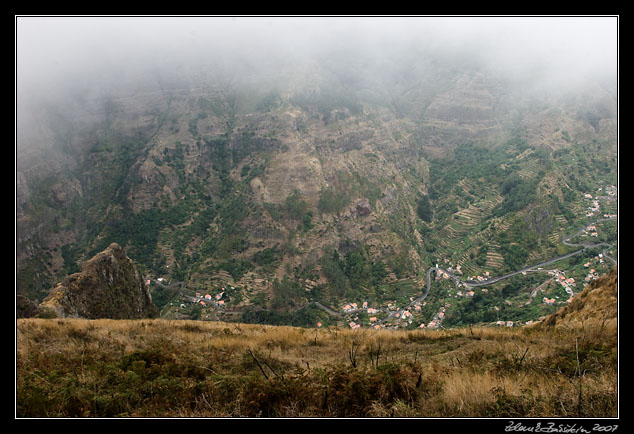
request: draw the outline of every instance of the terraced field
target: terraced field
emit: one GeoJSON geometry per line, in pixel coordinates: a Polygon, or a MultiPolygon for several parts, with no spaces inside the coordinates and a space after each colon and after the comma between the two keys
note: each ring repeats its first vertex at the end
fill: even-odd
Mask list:
{"type": "Polygon", "coordinates": [[[487,256],[486,267],[496,270],[501,269],[502,265],[503,267],[504,259],[499,252],[500,246],[496,243],[489,243],[488,248],[487,256]]]}
{"type": "Polygon", "coordinates": [[[486,224],[483,230],[482,225],[490,215],[491,211],[501,202],[501,197],[488,188],[485,192],[488,198],[480,201],[456,212],[452,217],[449,224],[442,228],[438,234],[438,257],[449,258],[455,263],[461,265],[463,273],[471,275],[478,275],[491,268],[499,267],[503,261],[497,250],[500,246],[494,246],[487,255],[487,263],[484,267],[476,265],[471,257],[474,252],[473,247],[487,245],[492,235],[491,231],[486,224]]]}
{"type": "Polygon", "coordinates": [[[462,266],[461,267],[463,274],[467,276],[471,276],[482,275],[484,271],[483,268],[481,268],[477,266],[471,261],[466,258],[462,257],[464,258],[458,263],[462,266]]]}

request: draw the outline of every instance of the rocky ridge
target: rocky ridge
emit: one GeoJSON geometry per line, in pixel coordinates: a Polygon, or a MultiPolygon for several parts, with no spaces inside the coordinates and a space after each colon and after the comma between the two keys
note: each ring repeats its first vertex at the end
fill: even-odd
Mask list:
{"type": "MultiPolygon", "coordinates": [[[[387,94],[401,95],[384,101],[375,94],[372,99],[359,90],[350,99],[327,97],[326,86],[317,93],[283,87],[274,99],[267,99],[247,88],[186,80],[131,96],[127,95],[80,106],[96,118],[75,120],[55,123],[64,134],[51,131],[44,141],[54,148],[51,152],[19,152],[17,175],[17,292],[40,301],[54,282],[76,270],[76,265],[116,240],[147,275],[182,281],[190,293],[228,285],[247,289],[241,295],[242,305],[249,305],[259,292],[273,299],[273,280],[291,276],[304,286],[309,297],[316,283],[326,286],[331,283],[322,268],[327,251],[349,245],[364,247],[368,262],[384,263],[389,283],[416,276],[437,255],[434,231],[421,224],[416,211],[418,197],[430,194],[432,160],[452,157],[455,147],[467,142],[492,147],[506,143],[512,135],[520,137],[534,150],[547,143],[549,151],[569,147],[574,141],[603,141],[611,137],[614,99],[610,93],[600,93],[601,111],[589,104],[554,98],[538,105],[510,94],[503,84],[475,72],[456,73],[440,65],[436,74],[424,74],[427,81],[387,94]],[[288,198],[295,198],[297,207],[290,215],[288,198]]],[[[527,222],[540,237],[553,231],[553,212],[544,205],[527,215],[527,222]]],[[[490,192],[476,183],[464,185],[460,195],[477,201],[485,211],[493,207],[494,199],[481,199],[490,192]]],[[[478,220],[472,217],[448,225],[440,240],[465,234],[455,232],[475,225],[478,220]]],[[[558,177],[548,187],[559,198],[558,177]]],[[[527,174],[536,178],[539,167],[527,174]]]]}
{"type": "Polygon", "coordinates": [[[127,257],[124,250],[117,244],[113,243],[105,250],[83,264],[80,272],[69,275],[55,286],[39,306],[40,315],[63,317],[130,319],[137,319],[158,316],[158,309],[153,303],[148,289],[142,277],[131,260],[127,257]]]}

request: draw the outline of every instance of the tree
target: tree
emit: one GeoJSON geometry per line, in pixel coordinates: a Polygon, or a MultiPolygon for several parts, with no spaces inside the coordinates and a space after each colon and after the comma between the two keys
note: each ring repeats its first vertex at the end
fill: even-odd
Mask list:
{"type": "Polygon", "coordinates": [[[319,195],[318,210],[322,213],[337,213],[343,209],[344,205],[344,199],[342,195],[338,194],[334,191],[332,187],[327,187],[329,188],[324,188],[320,191],[319,195]]]}
{"type": "Polygon", "coordinates": [[[433,216],[433,212],[428,197],[422,194],[418,200],[417,207],[417,214],[423,221],[427,222],[431,222],[433,216]]]}

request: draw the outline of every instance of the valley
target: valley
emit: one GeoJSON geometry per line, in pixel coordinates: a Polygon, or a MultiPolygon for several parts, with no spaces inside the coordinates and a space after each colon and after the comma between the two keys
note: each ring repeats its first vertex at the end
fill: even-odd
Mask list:
{"type": "MultiPolygon", "coordinates": [[[[409,123],[393,120],[387,136],[384,125],[370,121],[382,108],[325,123],[322,117],[278,101],[279,107],[255,120],[253,116],[210,111],[195,115],[196,127],[185,131],[183,125],[194,125],[174,101],[170,107],[182,120],[161,126],[144,145],[112,144],[124,147],[131,173],[110,159],[110,153],[90,150],[88,162],[104,158],[120,177],[110,196],[89,195],[89,178],[69,185],[84,184],[82,196],[76,195],[60,217],[51,218],[57,212],[40,214],[45,230],[21,243],[35,253],[25,257],[18,279],[31,282],[22,291],[35,297],[33,272],[45,280],[74,269],[76,262],[97,252],[114,241],[123,246],[149,279],[165,278],[183,284],[178,294],[151,285],[153,296],[166,317],[265,322],[309,326],[338,322],[315,302],[339,312],[344,304],[368,302],[374,308],[387,309],[389,319],[421,296],[428,268],[435,266],[458,268],[466,281],[505,275],[578,251],[580,238],[567,239],[569,227],[586,227],[600,215],[617,215],[616,198],[604,192],[617,184],[614,172],[591,169],[592,177],[577,178],[563,173],[578,173],[590,157],[609,166],[617,163],[610,151],[599,161],[594,150],[605,149],[601,142],[573,144],[558,151],[532,147],[519,137],[494,145],[449,145],[445,157],[434,157],[409,138],[405,143],[394,141],[394,135],[403,137],[409,123]],[[233,287],[226,294],[225,306],[215,309],[193,308],[192,296],[233,287]],[[203,136],[200,131],[211,131],[231,114],[230,122],[213,136],[203,136]]],[[[448,302],[443,290],[432,292],[416,321],[408,317],[407,328],[426,323],[448,302]]],[[[589,241],[616,242],[616,225],[606,220],[596,237],[579,233],[589,241]]],[[[385,326],[384,318],[365,316],[347,321],[368,326],[372,317],[385,326]]],[[[36,209],[30,204],[20,222],[34,219],[36,209]]],[[[205,109],[208,100],[191,98],[183,100],[205,109]]],[[[35,202],[35,190],[31,189],[31,203],[46,208],[55,202],[35,202]]],[[[533,320],[551,310],[535,309],[533,320]]],[[[520,321],[516,314],[504,320],[520,321]]]]}
{"type": "MultiPolygon", "coordinates": [[[[618,339],[615,302],[617,274],[616,267],[584,290],[573,302],[539,323],[522,327],[456,327],[449,329],[386,330],[352,329],[345,327],[308,328],[231,322],[153,319],[126,320],[66,318],[50,319],[30,318],[18,319],[17,417],[191,418],[282,418],[373,418],[441,418],[445,430],[457,418],[557,418],[618,417],[618,339]]],[[[469,420],[471,426],[484,420],[469,420]]],[[[416,419],[418,426],[428,420],[416,419]]]]}
{"type": "MultiPolygon", "coordinates": [[[[554,307],[540,310],[543,316],[572,301],[576,292],[580,292],[587,285],[618,262],[606,253],[614,245],[605,243],[592,244],[587,241],[580,243],[571,243],[570,240],[582,234],[596,237],[596,223],[613,220],[616,217],[607,217],[587,226],[562,240],[563,244],[581,249],[499,276],[489,276],[489,272],[484,272],[485,276],[470,276],[465,279],[460,269],[454,270],[450,265],[447,270],[436,265],[426,270],[426,281],[413,281],[417,284],[423,283],[424,287],[413,287],[414,290],[422,291],[421,295],[399,300],[406,305],[399,308],[395,300],[376,306],[370,306],[367,301],[347,303],[338,310],[334,310],[318,302],[310,302],[330,315],[338,326],[347,324],[352,330],[363,326],[378,329],[383,327],[392,329],[432,328],[440,328],[445,315],[452,316],[451,303],[442,304],[438,311],[431,314],[431,319],[426,325],[425,317],[430,318],[429,308],[426,315],[422,315],[423,308],[427,306],[426,298],[430,291],[432,283],[431,273],[436,273],[435,281],[439,284],[441,279],[455,281],[455,288],[446,287],[445,297],[467,300],[478,292],[481,297],[487,297],[489,290],[501,292],[497,282],[520,275],[525,276],[529,273],[548,274],[547,280],[530,292],[530,298],[523,306],[528,306],[538,294],[548,294],[561,300],[555,302],[555,298],[542,297],[544,305],[554,307]],[[592,251],[581,256],[588,259],[582,268],[578,266],[580,258],[571,263],[564,260],[585,252],[586,249],[592,251]],[[542,268],[560,262],[567,270],[542,268]],[[562,287],[554,290],[550,283],[554,281],[562,287]],[[597,247],[603,247],[602,253],[597,253],[597,247]],[[580,282],[578,289],[575,282],[580,282]],[[560,293],[563,287],[565,294],[560,293]]],[[[230,306],[222,299],[225,292],[224,286],[213,298],[208,294],[202,295],[198,293],[193,297],[185,297],[182,290],[183,282],[173,282],[170,287],[180,286],[180,299],[170,302],[170,307],[182,302],[173,312],[187,310],[189,304],[195,304],[197,319],[202,312],[197,304],[220,311],[215,313],[216,318],[223,318],[224,308],[230,306]]],[[[536,320],[517,321],[517,312],[510,314],[509,319],[500,321],[500,306],[494,306],[496,313],[496,325],[516,326],[533,324],[536,320]]],[[[325,324],[319,321],[313,326],[321,327],[325,324]]],[[[505,304],[510,305],[519,303],[512,303],[506,298],[505,304]]],[[[521,285],[531,287],[530,278],[528,282],[521,285]]],[[[166,287],[160,281],[153,281],[159,285],[166,287]]],[[[501,316],[505,318],[504,308],[501,316]]],[[[170,318],[178,318],[177,314],[170,318]]],[[[609,253],[614,254],[613,248],[609,253]]],[[[616,196],[609,199],[616,200],[616,196]]]]}
{"type": "Polygon", "coordinates": [[[225,68],[199,60],[131,71],[122,82],[104,84],[104,93],[93,91],[87,82],[77,81],[74,91],[59,95],[64,103],[34,105],[24,118],[38,127],[20,130],[16,159],[16,293],[39,304],[62,278],[79,270],[81,264],[116,242],[141,271],[162,317],[304,326],[345,324],[415,328],[442,317],[442,326],[512,321],[518,325],[550,314],[566,296],[537,268],[554,267],[579,283],[588,276],[582,264],[597,260],[593,275],[601,275],[618,255],[618,145],[616,131],[616,90],[607,78],[583,78],[574,87],[548,85],[523,76],[511,77],[480,61],[462,63],[421,46],[420,56],[410,56],[406,47],[397,44],[386,59],[371,51],[342,49],[338,54],[289,58],[282,64],[253,55],[234,75],[227,57],[225,68]],[[343,312],[345,305],[370,306],[372,311],[343,312]],[[344,64],[363,65],[353,79],[344,64]],[[223,292],[222,305],[204,298],[223,292]],[[540,298],[560,300],[551,304],[539,303],[540,298]],[[157,284],[159,278],[178,286],[157,284]]]}
{"type": "Polygon", "coordinates": [[[402,418],[437,423],[440,432],[506,417],[505,430],[525,428],[511,421],[520,418],[618,418],[594,426],[607,432],[619,427],[619,156],[618,16],[18,16],[15,25],[15,364],[15,419],[116,418],[231,418],[371,418],[402,418]]]}

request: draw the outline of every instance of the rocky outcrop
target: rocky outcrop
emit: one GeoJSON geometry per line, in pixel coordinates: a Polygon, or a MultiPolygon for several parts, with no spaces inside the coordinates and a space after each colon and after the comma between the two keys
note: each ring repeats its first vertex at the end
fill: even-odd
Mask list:
{"type": "Polygon", "coordinates": [[[549,208],[542,206],[537,206],[530,210],[525,217],[528,224],[529,229],[535,232],[540,236],[544,236],[545,234],[550,233],[553,229],[554,222],[554,218],[549,208]]]}
{"type": "Polygon", "coordinates": [[[40,306],[40,312],[54,313],[57,317],[76,317],[93,319],[100,318],[125,319],[135,319],[153,317],[158,316],[158,308],[153,304],[148,288],[133,262],[126,255],[123,249],[118,244],[113,243],[105,250],[83,264],[81,272],[70,275],[57,285],[43,301],[40,306]]]}
{"type": "Polygon", "coordinates": [[[359,216],[364,216],[369,215],[372,211],[370,204],[368,199],[364,198],[363,198],[356,203],[356,208],[355,206],[356,211],[359,216]]]}
{"type": "Polygon", "coordinates": [[[37,316],[39,312],[39,308],[37,303],[22,295],[18,294],[16,297],[16,318],[26,318],[33,317],[37,316]]]}

